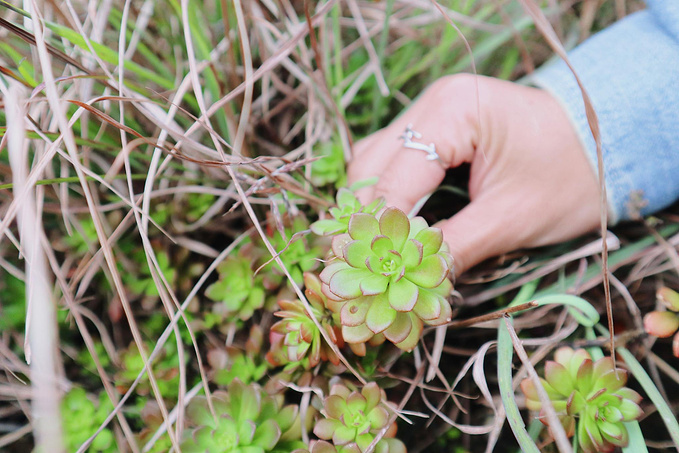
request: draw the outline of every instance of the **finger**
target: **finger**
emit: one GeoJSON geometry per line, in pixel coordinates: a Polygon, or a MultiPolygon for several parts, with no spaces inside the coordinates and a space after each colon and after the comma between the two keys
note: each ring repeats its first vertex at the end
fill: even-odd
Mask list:
{"type": "Polygon", "coordinates": [[[485,82],[481,78],[465,75],[441,78],[429,87],[411,106],[388,127],[357,143],[356,156],[349,165],[350,181],[355,181],[378,175],[379,181],[375,187],[366,188],[358,192],[359,199],[366,202],[379,196],[385,196],[387,203],[409,211],[418,200],[435,189],[442,180],[448,167],[471,161],[478,138],[479,123],[478,96],[485,82]],[[422,136],[412,138],[424,146],[434,143],[441,161],[428,161],[426,151],[404,148],[404,141],[400,138],[409,125],[422,136]]]}
{"type": "Polygon", "coordinates": [[[454,109],[442,108],[435,116],[425,111],[419,111],[419,116],[411,115],[411,128],[419,134],[419,138],[413,137],[414,144],[406,147],[402,140],[392,140],[388,145],[398,147],[384,169],[374,190],[374,196],[385,196],[388,204],[409,212],[421,198],[434,191],[444,179],[446,170],[472,160],[475,150],[477,123],[475,115],[470,115],[471,108],[461,105],[454,109]],[[418,144],[435,150],[439,160],[429,160],[427,151],[417,148],[418,144]]]}
{"type": "MultiPolygon", "coordinates": [[[[382,178],[387,167],[397,152],[402,148],[403,140],[399,138],[403,133],[414,117],[418,115],[418,106],[416,102],[407,111],[388,126],[357,142],[354,147],[352,160],[348,164],[348,180],[350,184],[355,182],[364,180],[374,177],[382,178]]],[[[379,196],[375,194],[375,185],[359,189],[356,194],[363,203],[367,203],[379,196]]]]}
{"type": "Polygon", "coordinates": [[[411,210],[420,199],[435,190],[443,180],[445,175],[445,165],[437,161],[427,161],[425,152],[418,150],[412,150],[404,149],[395,154],[384,170],[372,192],[374,198],[384,197],[388,205],[397,207],[407,213],[411,210]]]}

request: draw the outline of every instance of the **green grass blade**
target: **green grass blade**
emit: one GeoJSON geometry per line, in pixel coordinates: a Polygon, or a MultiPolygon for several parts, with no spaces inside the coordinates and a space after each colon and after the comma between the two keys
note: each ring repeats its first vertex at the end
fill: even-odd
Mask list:
{"type": "MultiPolygon", "coordinates": [[[[524,422],[517,405],[515,399],[514,391],[512,387],[512,373],[513,345],[507,327],[504,322],[500,322],[498,328],[498,363],[497,367],[498,381],[501,397],[505,409],[507,420],[518,442],[522,452],[540,452],[532,437],[539,435],[539,430],[535,433],[535,429],[531,424],[531,429],[532,435],[526,430],[524,422]]],[[[530,300],[536,289],[539,282],[537,279],[522,286],[522,287],[510,305],[518,305],[526,302],[530,300]]]]}
{"type": "Polygon", "coordinates": [[[508,423],[518,442],[522,452],[535,453],[539,453],[540,450],[526,429],[523,419],[515,400],[514,392],[512,386],[512,369],[513,347],[509,332],[504,322],[500,322],[498,329],[498,363],[497,367],[498,381],[501,397],[505,410],[508,423]]]}
{"type": "Polygon", "coordinates": [[[578,323],[586,327],[590,327],[593,326],[599,322],[600,317],[596,309],[587,301],[579,297],[565,294],[558,295],[546,296],[537,299],[538,306],[551,305],[555,305],[555,304],[567,306],[571,315],[578,321],[578,323]]]}
{"type": "Polygon", "coordinates": [[[679,422],[669,406],[660,393],[652,380],[648,375],[641,364],[637,361],[633,354],[623,347],[616,348],[616,350],[634,376],[642,387],[644,391],[656,408],[667,428],[671,437],[675,447],[679,448],[679,422]]]}
{"type": "Polygon", "coordinates": [[[636,421],[624,423],[629,435],[629,442],[627,446],[621,449],[625,453],[647,453],[648,451],[643,434],[640,427],[639,423],[636,421]]]}
{"type": "MultiPolygon", "coordinates": [[[[146,80],[151,81],[168,90],[174,89],[174,80],[168,80],[130,60],[125,60],[124,65],[125,69],[146,80]]],[[[59,36],[85,51],[90,52],[87,41],[78,32],[64,26],[52,23],[46,23],[47,27],[59,36]]],[[[117,52],[102,44],[90,40],[91,47],[99,57],[104,61],[113,65],[117,65],[119,60],[117,52]]]]}

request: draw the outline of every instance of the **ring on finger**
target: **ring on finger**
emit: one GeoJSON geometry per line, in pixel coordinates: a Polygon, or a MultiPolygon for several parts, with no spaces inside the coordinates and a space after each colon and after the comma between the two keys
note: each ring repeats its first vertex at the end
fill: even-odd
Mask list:
{"type": "Polygon", "coordinates": [[[416,131],[412,129],[412,124],[408,124],[405,130],[399,139],[403,140],[403,147],[408,149],[419,150],[426,152],[426,159],[432,161],[437,160],[441,163],[441,159],[436,150],[435,144],[431,143],[428,145],[412,140],[422,138],[422,135],[416,131]]]}

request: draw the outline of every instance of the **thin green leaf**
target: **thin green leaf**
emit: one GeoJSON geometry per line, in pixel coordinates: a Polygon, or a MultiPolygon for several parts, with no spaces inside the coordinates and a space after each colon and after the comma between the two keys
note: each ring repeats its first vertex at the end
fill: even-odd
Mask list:
{"type": "Polygon", "coordinates": [[[640,427],[639,423],[635,421],[623,423],[629,435],[629,442],[627,446],[622,449],[624,453],[647,453],[648,451],[643,434],[640,427]]]}
{"type": "Polygon", "coordinates": [[[539,449],[527,431],[518,407],[515,400],[515,395],[512,386],[512,368],[513,346],[508,330],[504,322],[500,322],[498,329],[498,383],[508,422],[518,442],[522,452],[530,452],[539,453],[539,449]]]}
{"type": "Polygon", "coordinates": [[[579,297],[565,294],[555,295],[546,296],[536,299],[538,306],[551,305],[564,305],[568,307],[570,313],[578,322],[580,324],[586,327],[591,327],[598,323],[600,318],[596,309],[587,301],[579,297]]]}
{"type": "Polygon", "coordinates": [[[623,347],[619,347],[615,349],[632,374],[640,384],[646,394],[652,402],[666,425],[675,447],[679,448],[679,423],[673,412],[658,390],[653,381],[648,375],[641,364],[637,361],[633,354],[623,347]]]}

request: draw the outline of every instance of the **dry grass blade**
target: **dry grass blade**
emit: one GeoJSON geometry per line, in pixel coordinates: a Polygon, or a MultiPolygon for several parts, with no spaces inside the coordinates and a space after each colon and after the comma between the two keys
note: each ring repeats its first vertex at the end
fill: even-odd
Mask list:
{"type": "Polygon", "coordinates": [[[508,315],[521,311],[527,310],[538,306],[538,302],[532,301],[503,309],[487,314],[460,321],[455,321],[448,324],[448,328],[460,328],[472,326],[478,324],[492,320],[503,318],[508,315]]]}
{"type": "MultiPolygon", "coordinates": [[[[534,20],[536,27],[542,34],[556,54],[563,59],[573,74],[580,89],[584,103],[586,116],[596,147],[598,174],[600,189],[600,229],[602,238],[607,238],[608,216],[608,200],[606,188],[601,134],[597,115],[586,89],[568,58],[566,51],[560,41],[548,19],[533,0],[520,0],[521,3],[534,20]]],[[[604,239],[602,251],[602,277],[608,322],[611,333],[610,340],[610,350],[615,351],[613,320],[613,311],[610,292],[608,261],[608,244],[604,239]]],[[[615,363],[615,354],[613,358],[615,363]]]]}
{"type": "Polygon", "coordinates": [[[548,395],[541,383],[539,377],[525,351],[508,317],[503,318],[504,324],[508,331],[516,352],[521,361],[525,367],[529,377],[534,384],[539,396],[555,441],[559,451],[567,453],[572,453],[573,449],[564,430],[548,395]]]}
{"type": "Polygon", "coordinates": [[[18,84],[12,83],[9,88],[2,86],[2,90],[8,111],[8,150],[15,188],[15,196],[21,195],[18,216],[22,252],[26,263],[27,302],[25,351],[26,361],[30,364],[31,386],[32,424],[36,446],[46,451],[55,446],[60,450],[62,443],[61,421],[59,404],[61,390],[58,384],[60,380],[58,357],[59,340],[57,326],[55,305],[51,295],[51,280],[41,239],[44,235],[42,219],[36,215],[40,210],[42,190],[27,185],[28,165],[28,149],[25,134],[24,122],[26,117],[25,109],[25,92],[18,84]]]}

